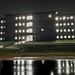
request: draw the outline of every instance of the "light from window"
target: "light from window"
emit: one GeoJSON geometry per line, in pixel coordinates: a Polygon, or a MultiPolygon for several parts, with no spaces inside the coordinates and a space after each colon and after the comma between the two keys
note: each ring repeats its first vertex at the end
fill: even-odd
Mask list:
{"type": "Polygon", "coordinates": [[[22,16],[22,19],[25,19],[25,16],[22,16]]]}
{"type": "Polygon", "coordinates": [[[63,16],[63,20],[67,19],[66,18],[66,16],[63,16]]]}
{"type": "Polygon", "coordinates": [[[59,19],[59,17],[55,17],[55,20],[58,21],[59,19]]]}
{"type": "Polygon", "coordinates": [[[71,23],[71,25],[74,25],[74,23],[71,23]]]}
{"type": "Polygon", "coordinates": [[[70,32],[70,29],[68,29],[68,32],[70,32]]]}
{"type": "Polygon", "coordinates": [[[22,30],[23,34],[25,31],[26,30],[22,30]]]}
{"type": "Polygon", "coordinates": [[[61,16],[59,19],[62,20],[61,16]]]}
{"type": "Polygon", "coordinates": [[[56,27],[59,26],[59,23],[56,23],[56,27]]]}
{"type": "Polygon", "coordinates": [[[29,27],[33,26],[33,23],[32,22],[28,22],[26,26],[29,27]]]}
{"type": "Polygon", "coordinates": [[[71,38],[70,34],[69,36],[68,34],[68,38],[71,38]]]}
{"type": "Polygon", "coordinates": [[[21,20],[21,17],[19,15],[19,20],[21,20]]]}
{"type": "Polygon", "coordinates": [[[21,30],[19,30],[19,33],[21,33],[21,30]]]}
{"type": "Polygon", "coordinates": [[[59,29],[56,29],[56,32],[59,32],[59,29]]]}
{"type": "Polygon", "coordinates": [[[5,29],[5,26],[4,27],[5,29]]]}
{"type": "Polygon", "coordinates": [[[66,23],[63,23],[63,26],[66,26],[66,23]]]}
{"type": "Polygon", "coordinates": [[[19,26],[21,26],[21,23],[19,23],[19,26]]]}
{"type": "Polygon", "coordinates": [[[58,11],[56,11],[55,14],[58,14],[58,11]]]}
{"type": "Polygon", "coordinates": [[[1,20],[1,23],[3,23],[3,20],[1,20]]]}
{"type": "Polygon", "coordinates": [[[3,29],[3,26],[1,26],[1,29],[3,29]]]}
{"type": "Polygon", "coordinates": [[[75,38],[74,34],[73,36],[72,34],[72,38],[75,38]]]}
{"type": "Polygon", "coordinates": [[[23,26],[25,26],[25,23],[23,23],[23,26]]]}
{"type": "Polygon", "coordinates": [[[62,26],[62,23],[60,23],[60,26],[62,26]]]}
{"type": "Polygon", "coordinates": [[[49,17],[50,18],[53,16],[50,14],[49,17]]]}
{"type": "Polygon", "coordinates": [[[73,16],[70,16],[70,19],[73,19],[73,16]]]}
{"type": "Polygon", "coordinates": [[[16,40],[19,38],[15,37],[15,41],[16,40]]]}
{"type": "Polygon", "coordinates": [[[25,39],[24,35],[22,38],[23,39],[25,39]]]}
{"type": "Polygon", "coordinates": [[[32,30],[34,29],[30,28],[25,31],[28,33],[32,33],[34,31],[32,30]]]}
{"type": "Polygon", "coordinates": [[[16,24],[15,22],[15,26],[18,26],[17,22],[16,24]]]}
{"type": "Polygon", "coordinates": [[[3,39],[1,38],[0,38],[1,41],[3,39]]]}
{"type": "Polygon", "coordinates": [[[31,16],[30,14],[28,17],[27,15],[27,20],[32,20],[33,18],[32,14],[31,16]]]}
{"type": "Polygon", "coordinates": [[[69,18],[70,17],[67,17],[67,21],[69,18]]]}
{"type": "Polygon", "coordinates": [[[19,37],[19,41],[21,39],[20,35],[19,37]]]}
{"type": "Polygon", "coordinates": [[[62,28],[61,30],[60,28],[60,32],[63,32],[62,28]]]}
{"type": "Polygon", "coordinates": [[[0,34],[3,34],[3,32],[0,32],[0,34]]]}
{"type": "Polygon", "coordinates": [[[68,27],[70,24],[71,23],[67,23],[68,27]]]}
{"type": "Polygon", "coordinates": [[[19,32],[17,31],[19,30],[15,30],[15,33],[19,32]]]}
{"type": "MultiPolygon", "coordinates": [[[[26,41],[33,41],[33,35],[27,35],[26,37],[26,41]]],[[[30,64],[31,64],[31,63],[30,62],[30,64]]]]}
{"type": "Polygon", "coordinates": [[[55,37],[58,39],[59,39],[59,36],[55,37]]]}
{"type": "Polygon", "coordinates": [[[15,20],[18,20],[18,17],[15,17],[15,20]]]}
{"type": "Polygon", "coordinates": [[[64,32],[66,32],[66,29],[64,29],[64,32]]]}
{"type": "Polygon", "coordinates": [[[73,33],[74,31],[74,29],[70,29],[72,30],[73,33]]]}
{"type": "Polygon", "coordinates": [[[61,39],[63,39],[63,36],[60,36],[61,39]]]}
{"type": "Polygon", "coordinates": [[[66,34],[64,37],[65,38],[67,38],[66,34]]]}

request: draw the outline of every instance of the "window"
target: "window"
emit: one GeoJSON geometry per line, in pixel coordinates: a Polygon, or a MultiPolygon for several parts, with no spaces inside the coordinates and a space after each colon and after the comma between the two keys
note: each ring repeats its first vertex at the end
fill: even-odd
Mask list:
{"type": "Polygon", "coordinates": [[[29,27],[33,26],[33,23],[32,22],[28,22],[26,26],[29,27]]]}
{"type": "Polygon", "coordinates": [[[15,22],[15,26],[18,26],[17,22],[16,24],[15,22]]]}
{"type": "Polygon", "coordinates": [[[22,16],[22,19],[25,19],[25,16],[22,16]]]}
{"type": "Polygon", "coordinates": [[[62,20],[61,16],[59,19],[62,20]]]}
{"type": "Polygon", "coordinates": [[[58,21],[59,19],[59,17],[55,17],[55,20],[58,21]]]}
{"type": "Polygon", "coordinates": [[[68,27],[70,24],[71,23],[67,23],[68,27]]]}
{"type": "Polygon", "coordinates": [[[68,34],[68,38],[71,38],[70,34],[69,36],[68,34]]]}
{"type": "Polygon", "coordinates": [[[64,37],[65,38],[67,38],[66,34],[64,37]]]}
{"type": "Polygon", "coordinates": [[[59,29],[56,29],[56,32],[59,32],[59,29]]]}
{"type": "Polygon", "coordinates": [[[57,39],[59,39],[59,36],[56,36],[57,39]]]}
{"type": "Polygon", "coordinates": [[[5,26],[4,27],[5,29],[5,26]]]}
{"type": "Polygon", "coordinates": [[[3,20],[1,20],[1,23],[3,23],[3,20]]]}
{"type": "Polygon", "coordinates": [[[3,29],[3,26],[1,26],[1,29],[3,29]]]}
{"type": "Polygon", "coordinates": [[[25,31],[26,30],[22,30],[23,34],[25,31]]]}
{"type": "Polygon", "coordinates": [[[73,33],[74,31],[74,29],[70,29],[72,30],[73,33]]]}
{"type": "Polygon", "coordinates": [[[3,39],[1,38],[0,38],[1,41],[3,39]]]}
{"type": "Polygon", "coordinates": [[[64,32],[66,32],[66,29],[64,29],[64,32]]]}
{"type": "Polygon", "coordinates": [[[33,41],[33,35],[27,35],[26,37],[26,41],[33,41]]]}
{"type": "Polygon", "coordinates": [[[27,15],[27,20],[32,20],[33,18],[32,14],[31,16],[30,14],[28,17],[27,15]]]}
{"type": "Polygon", "coordinates": [[[19,37],[19,41],[21,39],[20,35],[19,37]]]}
{"type": "Polygon", "coordinates": [[[71,23],[71,25],[74,25],[74,23],[71,23]]]}
{"type": "Polygon", "coordinates": [[[68,29],[68,32],[70,32],[70,29],[68,29]]]}
{"type": "Polygon", "coordinates": [[[59,23],[56,23],[56,27],[59,26],[59,23]]]}
{"type": "Polygon", "coordinates": [[[21,33],[21,30],[19,30],[19,33],[21,33]]]}
{"type": "Polygon", "coordinates": [[[0,32],[0,34],[3,34],[3,32],[0,32]]]}
{"type": "Polygon", "coordinates": [[[60,32],[63,32],[62,28],[61,30],[60,28],[60,32]]]}
{"type": "Polygon", "coordinates": [[[53,16],[50,14],[49,17],[50,18],[53,16]]]}
{"type": "Polygon", "coordinates": [[[72,38],[75,38],[74,34],[73,36],[72,34],[72,38]]]}
{"type": "Polygon", "coordinates": [[[19,16],[19,20],[21,20],[21,16],[19,16]]]}
{"type": "Polygon", "coordinates": [[[21,23],[19,23],[19,26],[21,26],[21,23]]]}
{"type": "Polygon", "coordinates": [[[54,13],[57,14],[58,14],[58,10],[57,12],[54,13]]]}
{"type": "Polygon", "coordinates": [[[60,26],[62,26],[62,23],[60,23],[60,26]]]}
{"type": "Polygon", "coordinates": [[[18,20],[18,17],[15,17],[15,20],[18,20]]]}
{"type": "Polygon", "coordinates": [[[63,16],[63,20],[67,19],[66,18],[66,16],[63,16]]]}
{"type": "Polygon", "coordinates": [[[67,21],[69,18],[70,17],[67,17],[67,21]]]}
{"type": "Polygon", "coordinates": [[[30,28],[25,31],[28,33],[32,33],[34,31],[32,30],[34,29],[30,28]]]}
{"type": "Polygon", "coordinates": [[[66,26],[66,23],[63,23],[63,26],[66,26]]]}
{"type": "Polygon", "coordinates": [[[41,31],[44,31],[44,29],[41,29],[41,31]]]}
{"type": "Polygon", "coordinates": [[[60,36],[61,39],[63,39],[63,36],[60,36]]]}
{"type": "Polygon", "coordinates": [[[15,33],[19,32],[17,31],[19,30],[15,30],[15,33]]]}
{"type": "Polygon", "coordinates": [[[15,37],[15,41],[16,40],[19,38],[15,37]]]}
{"type": "Polygon", "coordinates": [[[24,35],[22,38],[23,39],[25,39],[24,35]]]}
{"type": "Polygon", "coordinates": [[[70,16],[70,19],[73,19],[73,16],[70,16]]]}
{"type": "Polygon", "coordinates": [[[23,26],[25,26],[25,23],[23,23],[23,26]]]}

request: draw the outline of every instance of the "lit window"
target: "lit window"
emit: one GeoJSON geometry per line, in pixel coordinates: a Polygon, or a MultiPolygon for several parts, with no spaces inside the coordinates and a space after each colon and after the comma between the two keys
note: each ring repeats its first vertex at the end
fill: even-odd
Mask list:
{"type": "Polygon", "coordinates": [[[66,32],[66,29],[64,29],[64,32],[66,32]]]}
{"type": "Polygon", "coordinates": [[[56,23],[56,27],[59,26],[59,23],[56,23]]]}
{"type": "Polygon", "coordinates": [[[19,20],[21,20],[21,17],[19,15],[19,20]]]}
{"type": "Polygon", "coordinates": [[[66,18],[69,19],[69,17],[66,18]]]}
{"type": "Polygon", "coordinates": [[[33,18],[32,14],[31,16],[30,14],[28,17],[27,15],[27,20],[32,20],[33,18]]]}
{"type": "Polygon", "coordinates": [[[60,36],[61,40],[63,37],[64,36],[60,36]]]}
{"type": "Polygon", "coordinates": [[[67,36],[64,36],[64,38],[67,38],[67,36]]]}
{"type": "Polygon", "coordinates": [[[73,16],[70,16],[70,19],[73,19],[73,16]]]}
{"type": "Polygon", "coordinates": [[[74,32],[74,29],[72,29],[72,32],[74,32]]]}
{"type": "Polygon", "coordinates": [[[74,25],[74,23],[71,23],[71,25],[74,25]]]}
{"type": "Polygon", "coordinates": [[[19,37],[19,41],[21,39],[20,35],[19,37]]]}
{"type": "Polygon", "coordinates": [[[18,17],[15,17],[15,20],[18,20],[18,17]]]}
{"type": "Polygon", "coordinates": [[[62,20],[61,16],[59,19],[62,20]]]}
{"type": "Polygon", "coordinates": [[[25,31],[28,33],[32,33],[34,31],[32,30],[34,29],[30,28],[25,31]]]}
{"type": "Polygon", "coordinates": [[[15,37],[15,41],[16,40],[19,38],[15,37]]]}
{"type": "Polygon", "coordinates": [[[26,30],[22,30],[23,34],[25,31],[26,30]]]}
{"type": "Polygon", "coordinates": [[[68,27],[70,24],[71,23],[67,23],[68,27]]]}
{"type": "Polygon", "coordinates": [[[21,23],[19,23],[19,26],[21,26],[21,23]]]}
{"type": "Polygon", "coordinates": [[[62,28],[61,30],[60,28],[60,32],[63,32],[62,28]]]}
{"type": "Polygon", "coordinates": [[[55,37],[58,39],[59,39],[59,36],[55,37]]]}
{"type": "Polygon", "coordinates": [[[0,38],[1,41],[3,39],[1,38],[0,38]]]}
{"type": "Polygon", "coordinates": [[[57,14],[58,14],[58,10],[57,12],[54,13],[57,14]]]}
{"type": "Polygon", "coordinates": [[[66,26],[66,23],[63,23],[63,26],[66,26]]]}
{"type": "Polygon", "coordinates": [[[22,19],[25,19],[25,16],[22,16],[22,19]]]}
{"type": "Polygon", "coordinates": [[[70,29],[68,29],[68,32],[70,32],[70,29]]]}
{"type": "Polygon", "coordinates": [[[6,22],[5,20],[4,23],[6,22]]]}
{"type": "Polygon", "coordinates": [[[49,17],[50,18],[53,16],[50,14],[49,17]]]}
{"type": "Polygon", "coordinates": [[[70,34],[69,36],[68,34],[68,38],[71,38],[70,34]]]}
{"type": "Polygon", "coordinates": [[[3,29],[3,26],[1,26],[1,29],[3,29]]]}
{"type": "Polygon", "coordinates": [[[3,32],[0,32],[0,34],[3,34],[3,32]]]}
{"type": "Polygon", "coordinates": [[[65,18],[67,17],[63,16],[63,20],[67,19],[65,18]]]}
{"type": "Polygon", "coordinates": [[[56,32],[59,32],[59,29],[56,29],[56,32]]]}
{"type": "Polygon", "coordinates": [[[60,23],[60,26],[62,26],[62,23],[60,23]]]}
{"type": "Polygon", "coordinates": [[[73,36],[72,34],[72,38],[75,38],[74,34],[73,36]]]}
{"type": "Polygon", "coordinates": [[[21,33],[21,30],[19,30],[19,33],[21,33]]]}
{"type": "Polygon", "coordinates": [[[25,39],[24,35],[22,38],[23,39],[25,39]]]}
{"type": "Polygon", "coordinates": [[[15,33],[19,32],[17,31],[19,30],[15,30],[15,33]]]}
{"type": "Polygon", "coordinates": [[[3,23],[3,20],[1,20],[1,23],[3,23]]]}
{"type": "Polygon", "coordinates": [[[60,19],[57,17],[55,17],[55,20],[58,21],[60,19]]]}
{"type": "Polygon", "coordinates": [[[44,31],[44,29],[41,29],[41,31],[44,31]]]}
{"type": "MultiPolygon", "coordinates": [[[[29,35],[27,36],[26,37],[26,41],[33,41],[33,35],[29,35]]],[[[31,64],[31,63],[30,62],[30,64],[31,64]]]]}
{"type": "Polygon", "coordinates": [[[32,22],[28,22],[26,26],[28,27],[33,26],[33,23],[32,22]]]}
{"type": "Polygon", "coordinates": [[[25,23],[23,23],[23,26],[25,26],[25,23]]]}
{"type": "Polygon", "coordinates": [[[16,24],[15,22],[15,26],[18,26],[17,22],[16,24]]]}
{"type": "Polygon", "coordinates": [[[5,26],[4,27],[5,29],[5,26]]]}

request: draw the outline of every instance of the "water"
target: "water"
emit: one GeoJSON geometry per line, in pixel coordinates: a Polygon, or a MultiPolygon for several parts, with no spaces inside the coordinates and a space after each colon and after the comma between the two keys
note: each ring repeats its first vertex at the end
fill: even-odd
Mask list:
{"type": "Polygon", "coordinates": [[[75,75],[75,60],[73,59],[64,59],[50,60],[33,60],[29,59],[27,60],[23,59],[25,60],[19,59],[21,60],[17,59],[19,60],[0,60],[0,75],[75,75]]]}

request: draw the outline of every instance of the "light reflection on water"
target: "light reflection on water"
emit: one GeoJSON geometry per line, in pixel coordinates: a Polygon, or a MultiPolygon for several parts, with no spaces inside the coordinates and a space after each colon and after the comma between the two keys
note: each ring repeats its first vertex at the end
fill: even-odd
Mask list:
{"type": "Polygon", "coordinates": [[[59,59],[57,60],[6,60],[8,61],[2,60],[0,62],[0,75],[75,75],[75,60],[73,59],[74,60],[70,59],[59,59]]]}

